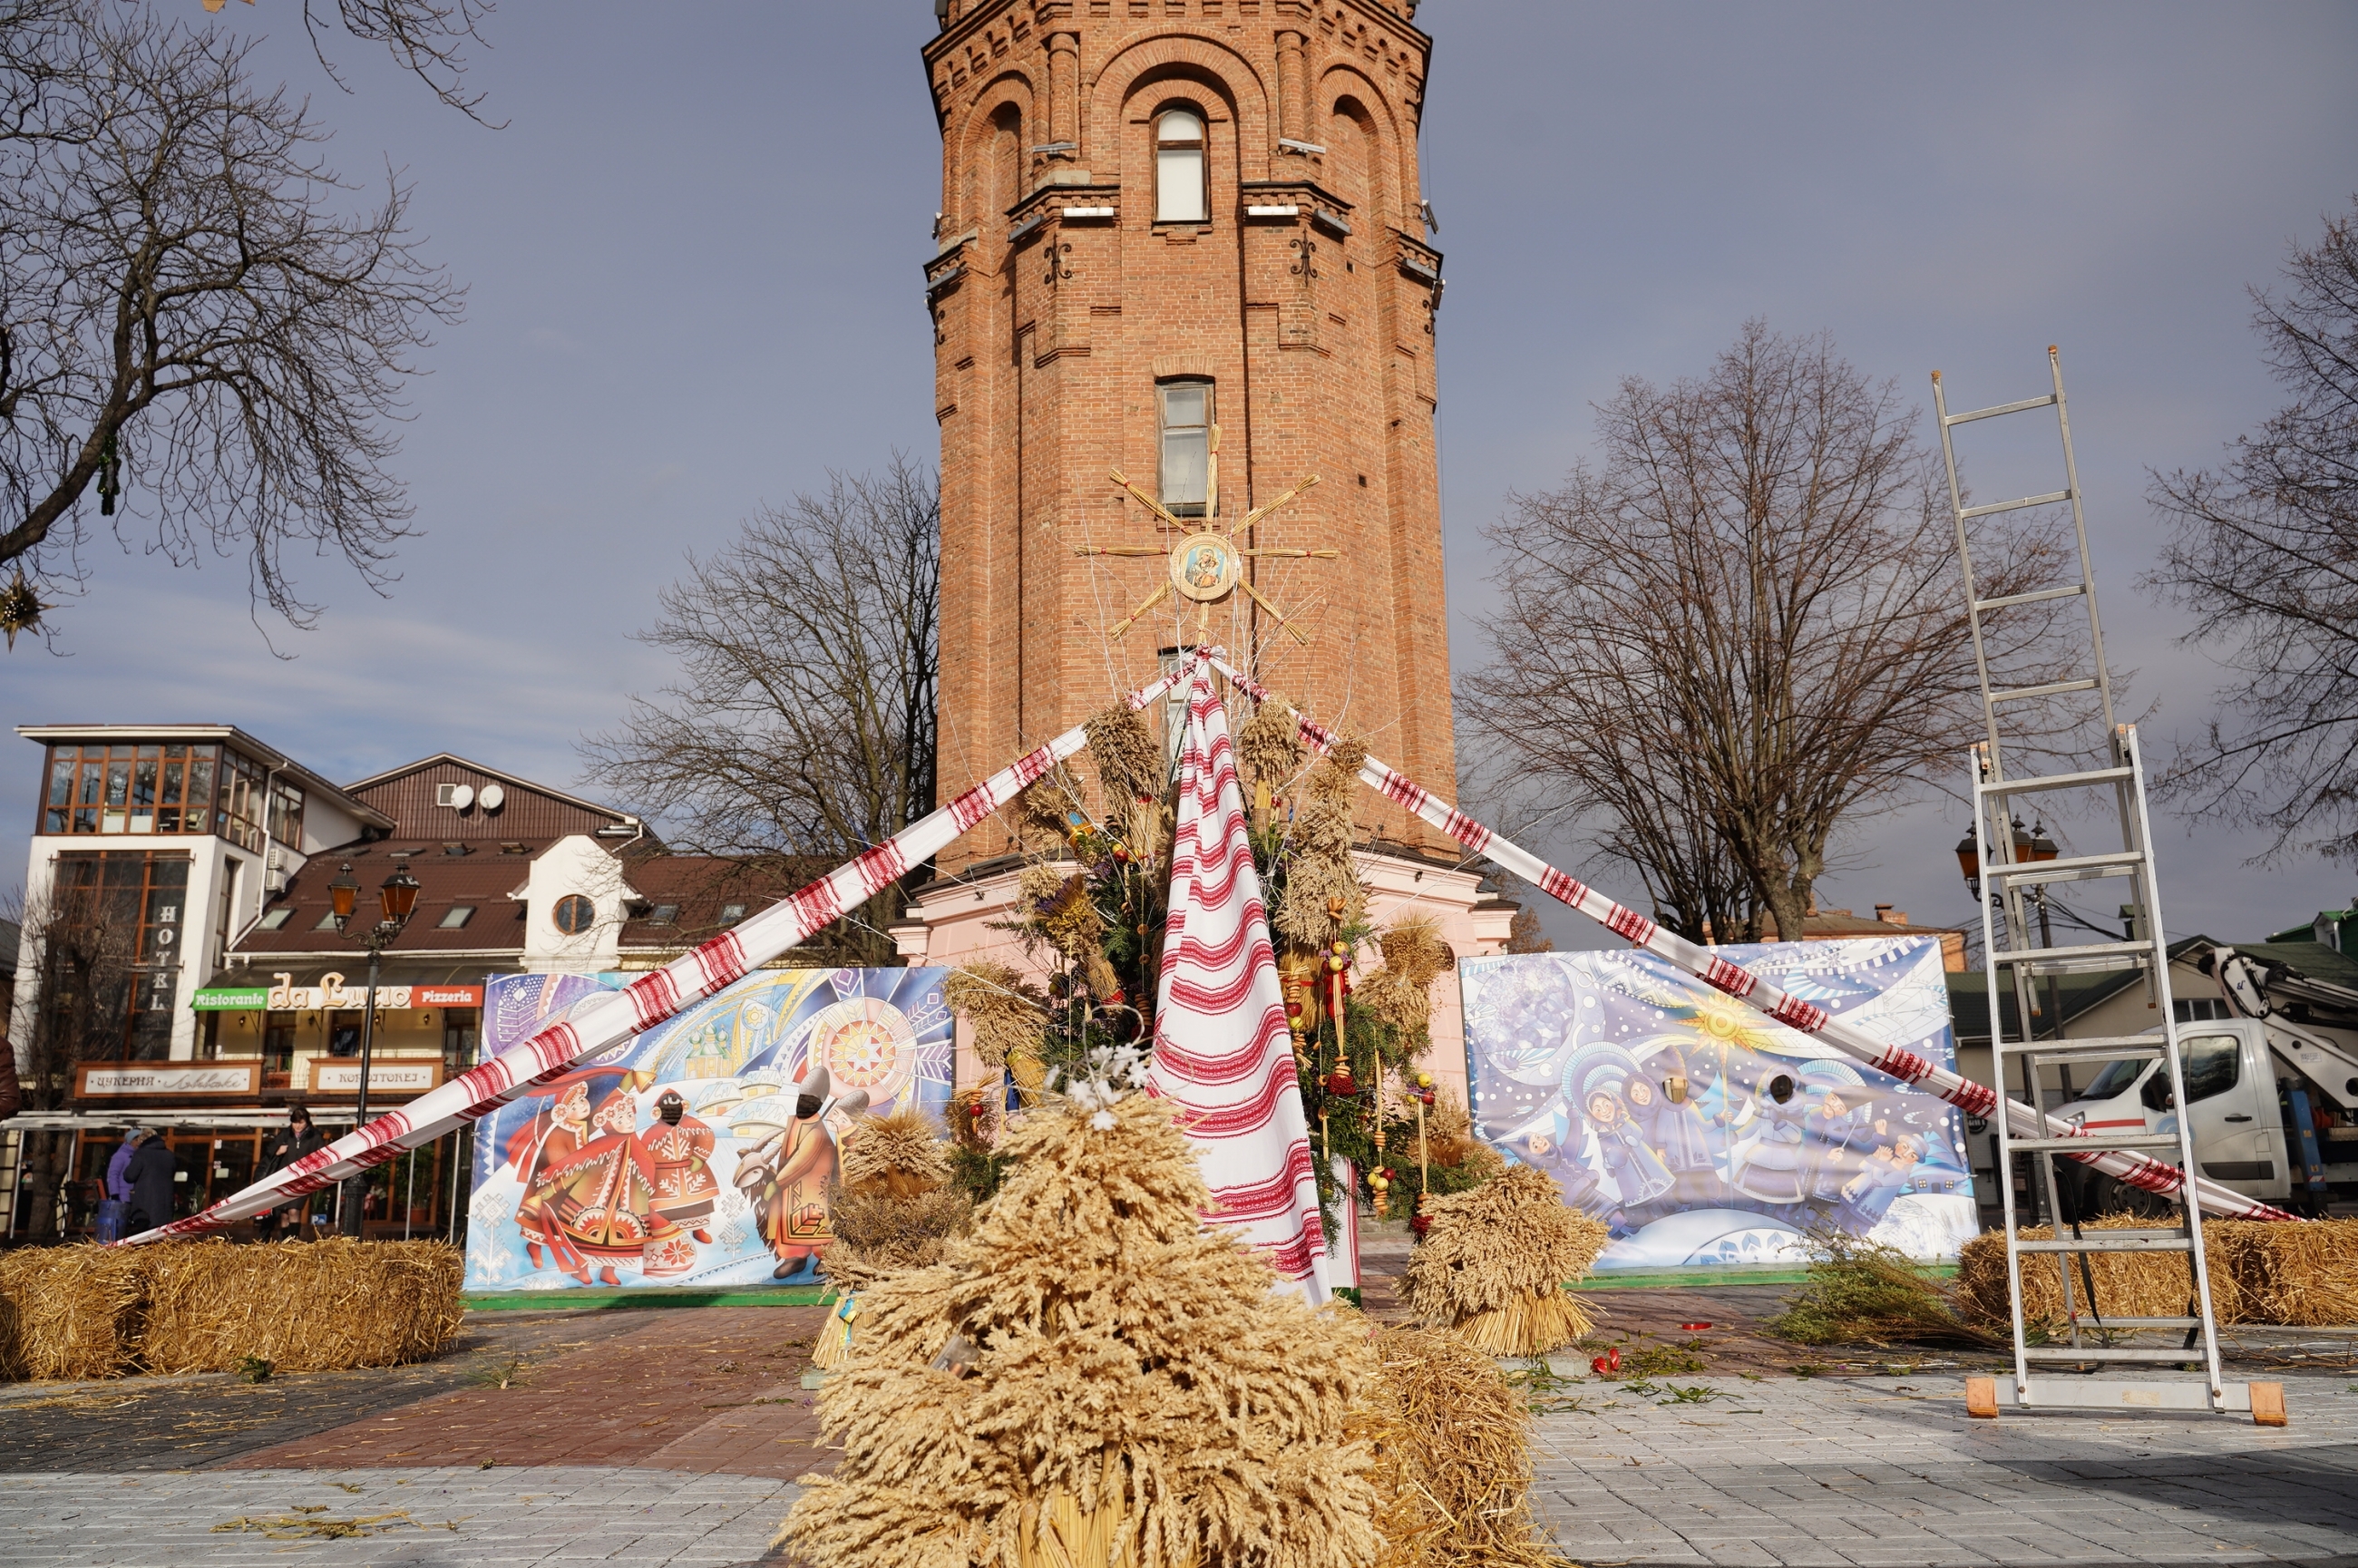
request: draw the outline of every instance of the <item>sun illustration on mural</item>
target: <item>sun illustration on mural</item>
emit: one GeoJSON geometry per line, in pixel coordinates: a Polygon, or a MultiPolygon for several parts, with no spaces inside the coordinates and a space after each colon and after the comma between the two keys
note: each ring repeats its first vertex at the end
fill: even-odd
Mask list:
{"type": "Polygon", "coordinates": [[[1076,547],[1078,555],[1167,557],[1167,578],[1135,611],[1109,629],[1109,636],[1118,638],[1174,591],[1197,606],[1197,631],[1206,628],[1212,605],[1240,589],[1300,643],[1307,644],[1309,635],[1293,622],[1245,577],[1247,559],[1281,557],[1333,560],[1340,557],[1340,550],[1238,546],[1234,539],[1319,482],[1316,474],[1309,475],[1270,503],[1249,512],[1234,529],[1222,530],[1218,517],[1217,460],[1219,427],[1209,427],[1204,519],[1186,522],[1148,495],[1119,470],[1111,470],[1111,481],[1146,507],[1165,527],[1180,530],[1181,537],[1167,548],[1163,546],[1091,546],[1076,547]]]}

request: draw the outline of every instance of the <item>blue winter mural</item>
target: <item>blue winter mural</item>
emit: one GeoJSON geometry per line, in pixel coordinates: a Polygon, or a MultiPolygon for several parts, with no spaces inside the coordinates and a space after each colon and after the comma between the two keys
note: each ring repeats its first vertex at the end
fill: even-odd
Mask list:
{"type": "MultiPolygon", "coordinates": [[[[950,1098],[953,1044],[940,968],[762,970],[510,1103],[477,1125],[465,1285],[471,1291],[808,1282],[818,1278],[828,1232],[826,1202],[841,1141],[860,1113],[886,1114],[914,1105],[941,1115],[950,1098]]],[[[494,976],[485,993],[485,1055],[510,1048],[586,1000],[634,977],[494,976]]]]}
{"type": "MultiPolygon", "coordinates": [[[[1480,957],[1460,963],[1476,1129],[1508,1157],[1548,1172],[1572,1204],[1605,1221],[1614,1238],[1596,1264],[1601,1271],[1802,1261],[1805,1232],[1829,1228],[1873,1238],[1922,1260],[1950,1259],[1978,1227],[1959,1112],[1932,1096],[1862,1065],[1643,952],[1582,952],[1480,957]]],[[[1723,946],[1720,954],[1867,1033],[1948,1067],[1954,1065],[1954,1043],[1937,938],[1913,937],[1723,946]]]]}

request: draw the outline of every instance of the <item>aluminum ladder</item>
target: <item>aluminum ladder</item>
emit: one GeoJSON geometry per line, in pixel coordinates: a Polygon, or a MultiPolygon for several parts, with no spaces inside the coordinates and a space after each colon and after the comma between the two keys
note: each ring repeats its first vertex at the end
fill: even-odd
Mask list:
{"type": "MultiPolygon", "coordinates": [[[[2174,1108],[2186,1102],[2136,730],[2115,719],[2058,351],[2049,347],[2052,391],[2035,398],[1950,415],[1940,372],[1931,377],[1985,719],[1985,739],[1972,749],[1974,817],[1995,1077],[2002,1096],[2017,1066],[2024,1102],[2046,1109],[2039,1082],[2040,1066],[2161,1059],[2174,1108]],[[1965,505],[1952,433],[1959,425],[2052,408],[2059,426],[2065,488],[1990,504],[1965,505]],[[1972,543],[1974,519],[2068,503],[2077,547],[2078,581],[1989,599],[1978,596],[1972,543]],[[2085,606],[2084,675],[2021,687],[1993,687],[1985,617],[2007,608],[2076,598],[2085,606]],[[2161,1024],[2156,1033],[2063,1040],[2052,977],[2139,968],[2161,1024]],[[2008,776],[2003,718],[2028,704],[2053,719],[2102,721],[2104,752],[2101,765],[2038,775],[2008,776]],[[2052,942],[2041,919],[2047,885],[2125,877],[2136,925],[2125,940],[2052,942]],[[2117,820],[2117,847],[2063,856],[2020,831],[2019,806],[2064,805],[2100,816],[2107,799],[2117,820]],[[2042,1026],[2033,993],[2044,978],[2050,1004],[2042,1026]],[[2012,994],[2016,1025],[2010,1033],[2000,999],[2012,994]]],[[[2076,1149],[2136,1150],[2195,1170],[2188,1117],[2170,1133],[2104,1129],[2072,1137],[2016,1137],[2003,1114],[1995,1119],[2007,1260],[2014,1379],[1983,1381],[1977,1400],[2033,1408],[2250,1411],[2249,1387],[2223,1385],[2198,1205],[2181,1199],[2176,1223],[2135,1229],[2081,1230],[2078,1201],[2059,1205],[2056,1158],[2076,1149]],[[2189,1314],[2170,1317],[2113,1316],[2091,1292],[2088,1255],[2122,1251],[2183,1253],[2190,1265],[2189,1314]],[[2033,1344],[2027,1330],[2022,1275],[2026,1258],[2061,1275],[2064,1336],[2033,1344]],[[2016,1154],[2026,1154],[2055,1238],[2021,1239],[2015,1187],[2016,1154]],[[2193,1330],[2183,1347],[2115,1345],[2115,1330],[2193,1330]],[[2202,1379],[2157,1376],[2198,1360],[2202,1379]],[[2137,1379],[2101,1377],[2109,1365],[2139,1371],[2137,1379]]]]}

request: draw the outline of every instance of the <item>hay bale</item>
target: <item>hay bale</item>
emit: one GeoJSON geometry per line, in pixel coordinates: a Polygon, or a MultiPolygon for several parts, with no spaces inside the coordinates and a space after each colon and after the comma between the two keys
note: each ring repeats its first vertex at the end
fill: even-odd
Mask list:
{"type": "Polygon", "coordinates": [[[1563,1287],[1584,1276],[1610,1238],[1601,1221],[1564,1205],[1555,1181],[1531,1166],[1516,1165],[1470,1191],[1432,1200],[1427,1206],[1432,1227],[1412,1255],[1401,1280],[1401,1296],[1426,1325],[1457,1329],[1476,1347],[1493,1355],[1531,1356],[1558,1348],[1589,1333],[1592,1324],[1563,1287]]]}
{"type": "Polygon", "coordinates": [[[1375,1341],[1381,1369],[1347,1422],[1346,1438],[1368,1444],[1378,1500],[1376,1524],[1384,1540],[1375,1568],[1533,1568],[1563,1561],[1537,1541],[1527,1494],[1532,1478],[1529,1404],[1508,1382],[1495,1361],[1445,1332],[1390,1328],[1379,1331],[1375,1341]]]}
{"type": "MultiPolygon", "coordinates": [[[[2207,1269],[2215,1318],[2221,1323],[2311,1326],[2358,1323],[2358,1219],[2299,1222],[2209,1221],[2203,1227],[2207,1269]]],[[[2097,1311],[2106,1316],[2167,1316],[2185,1314],[2190,1292],[2186,1260],[2180,1252],[2089,1254],[2097,1311]]],[[[1990,1232],[1969,1240],[1961,1250],[1957,1293],[1961,1309],[1974,1321],[2003,1325],[2009,1318],[2003,1236],[1990,1232]]],[[[2022,1259],[2026,1319],[2033,1322],[2061,1322],[2061,1260],[2051,1254],[2022,1259]]],[[[2114,1214],[2082,1223],[2082,1229],[2167,1228],[2169,1220],[2114,1214]]],[[[2074,1299],[2084,1317],[2087,1291],[2075,1262],[2071,1273],[2074,1299]]],[[[2051,1240],[2055,1230],[2043,1227],[2020,1229],[2022,1239],[2051,1240]]]]}
{"type": "Polygon", "coordinates": [[[138,1249],[146,1273],[148,1305],[141,1357],[147,1370],[161,1373],[233,1370],[248,1358],[269,1361],[279,1371],[313,1371],[399,1365],[431,1358],[455,1337],[462,1323],[460,1249],[441,1241],[365,1242],[337,1237],[315,1242],[234,1246],[222,1239],[158,1243],[138,1249]]]}
{"type": "Polygon", "coordinates": [[[138,1249],[87,1243],[70,1246],[14,1249],[0,1254],[0,1379],[88,1379],[117,1377],[136,1370],[146,1294],[146,1266],[138,1249]]]}

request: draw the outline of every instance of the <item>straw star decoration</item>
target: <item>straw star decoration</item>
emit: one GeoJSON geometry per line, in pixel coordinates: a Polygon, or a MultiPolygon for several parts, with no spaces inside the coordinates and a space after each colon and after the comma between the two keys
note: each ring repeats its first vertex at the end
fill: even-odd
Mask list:
{"type": "Polygon", "coordinates": [[[1265,505],[1250,510],[1234,529],[1223,529],[1218,514],[1217,460],[1219,431],[1216,425],[1210,428],[1204,518],[1192,521],[1180,519],[1118,470],[1110,470],[1112,482],[1145,506],[1165,527],[1178,531],[1179,537],[1168,546],[1092,546],[1076,547],[1076,554],[1125,557],[1165,557],[1169,565],[1165,580],[1131,613],[1110,628],[1109,635],[1117,639],[1174,591],[1196,605],[1198,633],[1207,629],[1212,606],[1240,589],[1303,644],[1309,637],[1245,578],[1245,559],[1278,557],[1338,559],[1340,550],[1238,546],[1234,539],[1318,483],[1318,475],[1311,474],[1265,505]]]}

